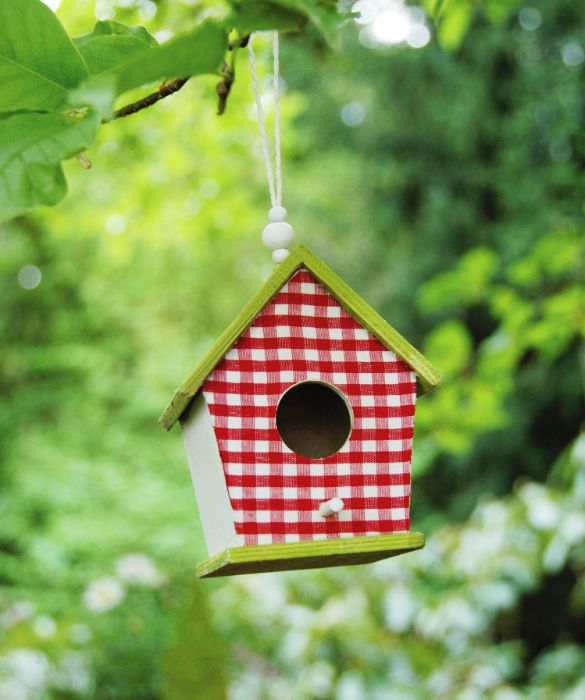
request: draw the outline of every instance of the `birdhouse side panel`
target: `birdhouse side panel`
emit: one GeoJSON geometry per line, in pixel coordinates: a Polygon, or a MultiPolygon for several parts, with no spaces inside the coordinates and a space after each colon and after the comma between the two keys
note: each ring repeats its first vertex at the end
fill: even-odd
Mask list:
{"type": "Polygon", "coordinates": [[[233,346],[204,383],[203,392],[212,417],[237,531],[241,544],[264,544],[383,534],[409,530],[410,470],[416,396],[416,378],[413,370],[358,323],[306,269],[294,274],[233,346]],[[351,407],[353,424],[350,436],[338,452],[322,459],[312,459],[293,452],[281,439],[276,423],[277,406],[282,395],[297,383],[309,381],[324,382],[340,391],[351,407]],[[319,513],[320,504],[337,496],[345,505],[340,513],[325,517],[319,513]]]}

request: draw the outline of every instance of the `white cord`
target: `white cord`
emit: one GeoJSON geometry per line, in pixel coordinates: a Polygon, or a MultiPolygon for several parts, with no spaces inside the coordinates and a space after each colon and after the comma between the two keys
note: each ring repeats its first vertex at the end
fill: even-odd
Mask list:
{"type": "Polygon", "coordinates": [[[276,173],[275,192],[275,202],[272,206],[282,206],[282,175],[281,152],[280,110],[280,91],[279,68],[279,37],[278,32],[273,32],[273,84],[274,106],[274,130],[275,152],[275,169],[276,173]]]}
{"type": "Polygon", "coordinates": [[[272,208],[269,213],[270,222],[263,231],[263,242],[272,251],[272,257],[275,263],[281,262],[288,256],[288,248],[294,240],[294,232],[291,226],[286,222],[287,212],[282,206],[282,170],[281,147],[280,110],[279,57],[279,39],[278,32],[273,32],[273,93],[274,115],[274,171],[273,169],[265,122],[265,116],[260,94],[251,36],[248,45],[248,52],[252,82],[256,105],[260,131],[262,148],[272,208]]]}
{"type": "Polygon", "coordinates": [[[273,89],[274,111],[274,130],[275,164],[276,178],[273,170],[265,122],[265,116],[259,89],[255,60],[251,36],[248,45],[248,51],[252,81],[260,130],[263,154],[271,201],[273,207],[282,206],[282,181],[280,139],[280,120],[279,97],[280,90],[279,81],[279,47],[278,32],[273,32],[273,89]]]}
{"type": "Polygon", "coordinates": [[[262,147],[271,201],[273,206],[277,206],[276,201],[276,192],[269,149],[265,123],[265,117],[259,90],[255,61],[255,57],[252,45],[252,37],[250,37],[248,44],[248,51],[252,81],[261,136],[262,147]]]}

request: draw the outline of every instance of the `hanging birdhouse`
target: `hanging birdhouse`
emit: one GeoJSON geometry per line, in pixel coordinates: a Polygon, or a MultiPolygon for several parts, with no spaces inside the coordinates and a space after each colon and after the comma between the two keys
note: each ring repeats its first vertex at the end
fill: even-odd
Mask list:
{"type": "Polygon", "coordinates": [[[437,384],[441,375],[417,351],[305,246],[297,246],[279,266],[176,392],[160,421],[167,430],[180,420],[209,556],[196,570],[200,577],[371,562],[423,547],[424,535],[409,531],[410,471],[416,398],[437,384]]]}

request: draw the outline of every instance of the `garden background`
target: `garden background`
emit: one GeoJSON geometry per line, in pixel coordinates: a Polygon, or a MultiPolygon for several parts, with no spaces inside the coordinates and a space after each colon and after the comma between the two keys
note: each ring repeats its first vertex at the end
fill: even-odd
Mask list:
{"type": "MultiPolygon", "coordinates": [[[[268,205],[256,120],[244,51],[225,116],[215,116],[215,79],[202,77],[148,111],[104,125],[88,155],[94,166],[89,172],[68,161],[69,196],[57,208],[43,208],[1,225],[0,494],[0,697],[4,700],[245,700],[268,699],[401,700],[439,698],[512,700],[585,698],[585,441],[582,431],[583,366],[579,362],[583,309],[585,5],[571,0],[448,2],[439,28],[420,8],[389,0],[356,3],[362,16],[342,29],[340,51],[331,51],[312,28],[282,38],[285,203],[299,240],[309,245],[445,374],[442,384],[418,404],[413,467],[412,527],[429,538],[425,550],[373,565],[194,582],[194,567],[205,551],[179,432],[167,434],[155,424],[173,390],[270,272],[271,262],[259,239],[268,205]]],[[[54,0],[50,3],[71,35],[89,32],[97,18],[144,24],[161,40],[218,4],[180,0],[54,0]]],[[[256,40],[264,89],[269,90],[270,45],[267,36],[256,40]]]]}

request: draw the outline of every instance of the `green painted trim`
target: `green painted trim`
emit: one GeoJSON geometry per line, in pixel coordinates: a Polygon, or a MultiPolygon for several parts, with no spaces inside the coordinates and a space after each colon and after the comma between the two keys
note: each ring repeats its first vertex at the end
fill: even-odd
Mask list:
{"type": "Polygon", "coordinates": [[[200,563],[197,567],[197,577],[204,578],[261,572],[306,569],[369,563],[419,549],[424,547],[425,539],[423,534],[416,532],[383,535],[293,543],[234,547],[226,549],[200,563]]]}
{"type": "Polygon", "coordinates": [[[301,244],[294,248],[284,262],[277,266],[267,281],[227,328],[204,356],[199,364],[178,389],[159,420],[160,425],[169,430],[180,417],[207,377],[237,340],[297,269],[304,266],[318,279],[347,311],[389,349],[404,360],[416,372],[419,394],[424,393],[434,387],[441,379],[440,373],[408,342],[334,272],[305,246],[301,244]]]}
{"type": "Polygon", "coordinates": [[[389,324],[330,268],[308,249],[304,247],[303,262],[319,281],[324,285],[346,310],[384,345],[400,357],[416,372],[420,393],[424,393],[438,384],[441,378],[440,372],[433,367],[419,351],[415,348],[389,324]]]}

